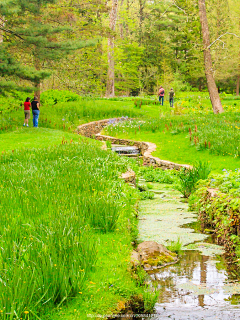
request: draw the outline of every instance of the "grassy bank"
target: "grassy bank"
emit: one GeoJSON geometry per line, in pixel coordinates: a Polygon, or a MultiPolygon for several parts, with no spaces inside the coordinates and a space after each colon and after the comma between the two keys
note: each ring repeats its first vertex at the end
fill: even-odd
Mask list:
{"type": "Polygon", "coordinates": [[[134,191],[118,179],[120,173],[127,170],[127,165],[124,159],[120,161],[118,157],[100,150],[98,144],[85,140],[78,143],[67,144],[47,148],[23,150],[2,154],[0,174],[1,180],[1,243],[0,260],[1,284],[0,308],[3,319],[45,319],[52,316],[52,310],[60,310],[67,301],[71,301],[83,317],[88,312],[112,312],[118,310],[120,300],[128,300],[134,294],[144,294],[142,290],[126,270],[130,257],[131,243],[136,233],[136,222],[133,208],[136,198],[134,191]],[[88,300],[90,291],[100,291],[105,297],[100,309],[98,303],[94,304],[92,299],[88,300]],[[104,268],[100,267],[104,262],[104,268]]]}
{"type": "Polygon", "coordinates": [[[55,130],[47,128],[31,128],[21,127],[16,130],[12,132],[6,133],[2,133],[0,141],[0,152],[24,149],[37,148],[35,149],[41,148],[63,144],[81,141],[83,139],[81,136],[68,132],[64,132],[60,130],[55,130]]]}
{"type": "Polygon", "coordinates": [[[106,128],[105,132],[110,135],[122,138],[126,137],[133,140],[153,142],[157,145],[157,150],[153,155],[165,160],[169,160],[178,163],[193,164],[197,161],[208,161],[212,164],[212,169],[219,172],[224,169],[229,169],[234,170],[240,167],[239,153],[240,147],[240,118],[239,113],[228,113],[220,115],[200,115],[194,117],[188,115],[182,116],[163,116],[160,120],[138,121],[134,121],[126,123],[122,123],[106,128]]]}

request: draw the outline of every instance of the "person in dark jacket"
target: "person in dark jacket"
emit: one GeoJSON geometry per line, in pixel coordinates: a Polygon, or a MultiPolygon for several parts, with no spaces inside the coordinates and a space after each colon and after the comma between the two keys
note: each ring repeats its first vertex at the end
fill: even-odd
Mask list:
{"type": "Polygon", "coordinates": [[[34,99],[31,103],[33,118],[33,127],[38,127],[38,120],[40,112],[40,104],[37,97],[34,97],[34,99]]]}
{"type": "Polygon", "coordinates": [[[172,87],[169,93],[169,99],[170,107],[173,107],[174,100],[174,96],[175,94],[173,90],[173,89],[172,87]]]}

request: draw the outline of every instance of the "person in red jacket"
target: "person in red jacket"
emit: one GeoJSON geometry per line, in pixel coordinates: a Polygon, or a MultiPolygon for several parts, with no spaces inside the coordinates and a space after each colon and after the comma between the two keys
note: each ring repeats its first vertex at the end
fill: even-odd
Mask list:
{"type": "Polygon", "coordinates": [[[28,126],[28,121],[30,118],[30,105],[31,107],[30,99],[28,96],[26,100],[24,103],[24,110],[25,118],[23,126],[24,126],[26,125],[28,128],[29,124],[28,126]]]}
{"type": "Polygon", "coordinates": [[[164,95],[165,91],[163,87],[161,86],[160,86],[158,94],[159,98],[160,105],[161,103],[163,106],[164,99],[164,95]]]}

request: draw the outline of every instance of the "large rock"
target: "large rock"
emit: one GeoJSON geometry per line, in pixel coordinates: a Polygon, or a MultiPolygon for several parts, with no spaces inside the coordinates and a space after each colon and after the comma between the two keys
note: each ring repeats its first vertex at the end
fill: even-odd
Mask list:
{"type": "Polygon", "coordinates": [[[178,261],[178,259],[176,253],[174,253],[166,249],[166,247],[153,241],[145,241],[138,245],[138,246],[136,250],[138,252],[139,256],[139,260],[140,262],[146,270],[150,270],[162,267],[166,265],[174,263],[178,261]]]}

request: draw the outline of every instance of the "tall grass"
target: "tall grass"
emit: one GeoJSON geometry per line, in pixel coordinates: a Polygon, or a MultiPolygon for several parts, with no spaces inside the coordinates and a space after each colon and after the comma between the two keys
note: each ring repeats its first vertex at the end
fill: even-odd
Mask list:
{"type": "Polygon", "coordinates": [[[211,168],[208,162],[202,162],[200,161],[194,165],[191,169],[182,168],[178,173],[179,180],[179,184],[177,188],[183,195],[186,199],[187,198],[196,190],[196,184],[199,180],[203,180],[207,179],[211,171],[211,168]]]}
{"type": "Polygon", "coordinates": [[[117,180],[120,172],[126,169],[124,162],[119,164],[117,156],[102,151],[86,141],[80,144],[62,145],[58,147],[39,150],[19,151],[8,154],[2,154],[0,172],[1,205],[0,244],[0,310],[2,319],[9,319],[27,317],[34,319],[41,315],[49,308],[60,305],[69,298],[83,293],[87,276],[89,272],[94,266],[97,256],[97,241],[96,234],[114,231],[129,204],[128,196],[124,191],[125,185],[117,180]]]}
{"type": "MultiPolygon", "coordinates": [[[[83,99],[79,101],[61,102],[52,105],[52,100],[48,103],[47,99],[44,104],[40,106],[39,126],[48,128],[65,130],[70,131],[74,131],[78,125],[91,121],[126,116],[130,118],[141,117],[146,113],[142,110],[135,108],[133,101],[124,102],[120,101],[96,100],[87,100],[83,99]]],[[[24,118],[23,108],[19,104],[16,106],[11,104],[0,112],[0,133],[11,131],[22,125],[24,118]]],[[[32,125],[32,121],[30,120],[30,126],[32,125]]]]}
{"type": "Polygon", "coordinates": [[[217,155],[230,156],[237,158],[240,157],[240,117],[239,113],[230,113],[224,113],[220,115],[197,115],[193,117],[189,115],[179,116],[165,116],[160,119],[154,119],[146,121],[138,121],[136,120],[125,123],[120,123],[116,125],[106,128],[106,133],[115,136],[124,133],[128,134],[133,133],[162,133],[167,134],[174,139],[174,136],[180,134],[185,134],[189,142],[189,146],[193,146],[198,150],[208,150],[213,154],[217,155]]]}

